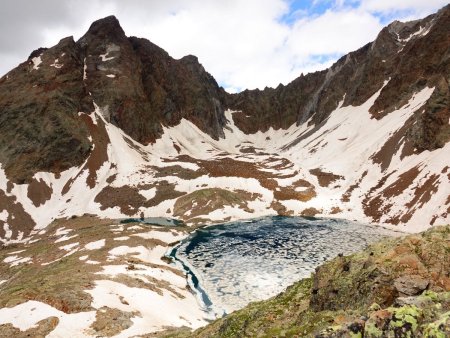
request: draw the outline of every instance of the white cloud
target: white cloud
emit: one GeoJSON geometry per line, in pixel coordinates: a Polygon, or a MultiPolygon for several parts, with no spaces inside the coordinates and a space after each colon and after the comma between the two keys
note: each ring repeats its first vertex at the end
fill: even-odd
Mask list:
{"type": "Polygon", "coordinates": [[[334,60],[341,55],[358,48],[373,39],[382,27],[376,18],[367,13],[361,13],[355,10],[343,11],[328,11],[320,16],[299,19],[292,25],[288,25],[280,19],[290,11],[286,2],[279,0],[253,0],[239,1],[235,0],[222,3],[193,1],[189,7],[181,6],[179,2],[174,2],[163,10],[159,9],[160,16],[144,22],[128,20],[126,16],[121,21],[126,31],[131,34],[145,36],[168,51],[172,56],[179,58],[187,54],[196,54],[207,70],[212,73],[221,84],[232,90],[270,86],[276,86],[281,82],[285,84],[296,78],[299,74],[326,68],[331,64],[329,56],[334,60]],[[317,55],[324,55],[323,60],[317,61],[317,55]]]}
{"type": "Polygon", "coordinates": [[[299,20],[294,26],[290,35],[288,43],[295,55],[303,56],[329,54],[341,54],[361,47],[369,41],[374,39],[382,27],[378,19],[369,13],[358,10],[337,11],[327,11],[323,15],[310,19],[299,20]]]}
{"type": "Polygon", "coordinates": [[[389,13],[408,10],[408,17],[423,16],[445,5],[445,1],[435,0],[360,0],[314,0],[315,5],[325,4],[329,7],[325,12],[316,14],[301,10],[291,13],[289,5],[296,2],[289,0],[168,0],[164,1],[150,0],[130,0],[126,1],[112,0],[68,0],[62,5],[57,0],[42,0],[38,11],[28,9],[26,0],[17,0],[0,3],[0,41],[7,40],[8,46],[0,44],[0,75],[25,59],[34,48],[55,45],[63,36],[74,35],[77,40],[88,28],[90,23],[98,18],[113,14],[117,16],[127,34],[146,38],[168,51],[175,59],[191,53],[196,55],[207,70],[225,87],[235,91],[247,88],[273,86],[291,81],[300,74],[326,68],[341,55],[358,48],[375,38],[382,25],[379,13],[389,13]],[[20,28],[13,40],[5,37],[10,31],[14,31],[14,25],[20,28]],[[290,17],[289,23],[284,22],[285,17],[290,17]],[[47,11],[53,11],[51,16],[47,11]]]}
{"type": "Polygon", "coordinates": [[[433,11],[448,4],[447,0],[386,0],[361,0],[361,8],[371,11],[389,12],[390,11],[412,10],[418,13],[428,14],[433,11]]]}

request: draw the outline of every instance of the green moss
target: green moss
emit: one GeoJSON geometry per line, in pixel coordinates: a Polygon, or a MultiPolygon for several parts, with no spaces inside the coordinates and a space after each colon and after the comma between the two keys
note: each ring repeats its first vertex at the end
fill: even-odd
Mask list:
{"type": "Polygon", "coordinates": [[[369,307],[368,311],[371,312],[377,311],[381,309],[380,305],[376,303],[374,303],[369,307]]]}
{"type": "Polygon", "coordinates": [[[436,292],[429,290],[427,290],[423,292],[421,296],[429,299],[433,301],[433,302],[437,302],[439,299],[439,298],[436,292]]]}
{"type": "Polygon", "coordinates": [[[393,327],[400,327],[411,326],[412,331],[416,331],[418,326],[418,319],[422,314],[422,310],[413,305],[406,305],[399,308],[390,308],[393,314],[392,321],[391,319],[390,326],[393,327]]]}
{"type": "Polygon", "coordinates": [[[357,333],[350,332],[350,334],[349,332],[350,338],[361,338],[363,337],[361,332],[357,332],[357,333]]]}
{"type": "Polygon", "coordinates": [[[450,333],[450,312],[445,312],[447,313],[442,314],[438,320],[425,326],[424,329],[424,337],[443,338],[449,337],[448,336],[449,331],[450,333]]]}
{"type": "Polygon", "coordinates": [[[383,331],[380,329],[376,327],[375,323],[371,322],[370,323],[366,323],[364,330],[364,337],[375,338],[383,337],[383,331]]]}

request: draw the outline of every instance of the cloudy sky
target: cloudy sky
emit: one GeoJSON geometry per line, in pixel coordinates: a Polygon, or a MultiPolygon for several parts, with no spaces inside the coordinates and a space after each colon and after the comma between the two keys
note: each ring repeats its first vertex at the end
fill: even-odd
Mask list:
{"type": "Polygon", "coordinates": [[[57,43],[62,37],[73,35],[75,39],[80,38],[94,20],[113,14],[118,18],[126,34],[147,38],[169,52],[173,57],[178,58],[193,53],[223,87],[230,91],[277,86],[280,82],[286,84],[301,74],[322,69],[331,65],[337,58],[372,41],[383,26],[396,19],[403,21],[424,17],[447,4],[447,0],[222,0],[33,0],[0,0],[0,77],[28,57],[31,51],[41,46],[49,47],[57,43]]]}

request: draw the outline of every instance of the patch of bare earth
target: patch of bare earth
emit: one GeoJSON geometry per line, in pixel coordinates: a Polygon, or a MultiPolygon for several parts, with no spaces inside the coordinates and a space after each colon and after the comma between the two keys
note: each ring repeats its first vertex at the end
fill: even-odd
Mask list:
{"type": "Polygon", "coordinates": [[[330,214],[338,214],[342,212],[342,209],[338,207],[332,207],[331,210],[330,214]]]}
{"type": "Polygon", "coordinates": [[[342,202],[349,202],[350,200],[350,198],[354,190],[359,187],[362,181],[366,176],[368,173],[367,169],[366,171],[364,171],[362,175],[358,180],[357,182],[351,185],[350,186],[342,196],[341,199],[342,202]]]}
{"type": "Polygon", "coordinates": [[[252,194],[247,192],[237,191],[229,191],[224,189],[214,188],[210,188],[208,189],[201,189],[181,197],[176,200],[174,207],[174,215],[184,221],[189,222],[200,216],[207,215],[216,210],[221,210],[226,206],[237,207],[249,213],[254,211],[248,207],[247,202],[260,197],[258,194],[252,194]]]}
{"type": "Polygon", "coordinates": [[[315,169],[310,170],[310,173],[316,176],[318,180],[320,186],[324,187],[328,187],[333,183],[338,180],[344,179],[344,177],[340,175],[332,174],[334,173],[326,172],[324,171],[319,168],[315,168],[315,169]]]}
{"type": "Polygon", "coordinates": [[[50,187],[41,179],[38,181],[37,180],[33,178],[30,183],[28,187],[28,191],[27,196],[33,203],[36,207],[38,207],[43,204],[50,199],[53,192],[53,189],[50,187]]]}
{"type": "MultiPolygon", "coordinates": [[[[387,179],[392,173],[384,177],[377,185],[377,186],[370,190],[363,201],[363,209],[365,214],[373,219],[374,223],[380,221],[381,217],[386,214],[389,213],[393,205],[392,198],[400,195],[413,184],[414,181],[420,173],[420,170],[417,166],[401,174],[396,181],[385,188],[381,191],[377,190],[382,187],[387,179]]],[[[391,224],[398,224],[400,221],[400,217],[398,217],[391,219],[391,224]]]]}
{"type": "Polygon", "coordinates": [[[416,185],[414,189],[414,195],[411,201],[405,204],[407,212],[402,215],[398,215],[388,220],[389,223],[396,224],[400,222],[404,223],[408,222],[417,210],[421,208],[427,203],[429,202],[433,194],[437,192],[439,183],[439,175],[431,175],[426,181],[419,185],[416,185]]]}
{"type": "Polygon", "coordinates": [[[110,337],[118,334],[124,330],[132,326],[131,318],[137,314],[130,312],[125,312],[114,308],[114,309],[107,307],[103,307],[98,310],[96,314],[96,318],[95,322],[91,326],[94,330],[96,334],[102,337],[110,337]]]}
{"type": "Polygon", "coordinates": [[[137,187],[129,186],[114,187],[108,186],[106,187],[96,196],[94,201],[101,205],[101,211],[110,208],[119,207],[123,214],[131,216],[135,215],[141,207],[147,208],[155,206],[166,200],[169,200],[177,198],[185,194],[184,192],[175,191],[175,185],[166,181],[160,181],[155,183],[137,187]],[[149,200],[139,193],[142,190],[152,189],[150,188],[156,188],[156,192],[154,197],[149,200]]]}
{"type": "Polygon", "coordinates": [[[375,163],[380,165],[383,172],[388,168],[391,162],[394,155],[399,151],[401,146],[404,145],[400,158],[401,159],[407,156],[414,154],[414,147],[411,141],[405,141],[407,131],[411,128],[413,123],[413,119],[411,118],[404,124],[402,128],[393,133],[379,151],[370,157],[373,161],[375,163]]]}
{"type": "Polygon", "coordinates": [[[28,214],[20,203],[16,201],[16,196],[7,196],[3,190],[0,190],[0,213],[5,209],[8,214],[8,218],[7,216],[6,222],[0,219],[0,238],[5,238],[5,226],[7,222],[10,232],[12,230],[11,239],[18,239],[19,233],[23,233],[24,236],[28,236],[36,224],[29,214],[28,214]]]}
{"type": "Polygon", "coordinates": [[[37,323],[31,328],[27,330],[23,331],[15,327],[11,324],[6,324],[0,325],[0,338],[28,338],[32,337],[37,338],[45,337],[55,329],[59,322],[59,319],[56,317],[49,317],[42,320],[37,323]]]}
{"type": "Polygon", "coordinates": [[[289,186],[280,188],[276,188],[274,192],[274,198],[277,200],[296,200],[304,202],[308,201],[317,196],[313,185],[305,180],[300,179],[289,186]]]}
{"type": "Polygon", "coordinates": [[[205,170],[200,168],[197,170],[193,170],[185,168],[179,165],[172,165],[174,166],[160,167],[151,167],[155,172],[154,178],[164,178],[169,176],[173,176],[178,177],[184,180],[192,180],[207,174],[205,170]]]}
{"type": "Polygon", "coordinates": [[[282,203],[277,200],[273,200],[270,206],[278,215],[283,216],[293,216],[294,212],[292,210],[288,210],[282,203]]]}
{"type": "Polygon", "coordinates": [[[65,195],[70,189],[72,185],[81,174],[86,170],[88,170],[88,175],[86,182],[91,189],[95,187],[97,178],[97,171],[101,168],[104,163],[108,161],[107,147],[110,142],[108,134],[106,130],[104,122],[98,118],[95,125],[91,117],[86,114],[81,114],[80,118],[87,126],[92,138],[93,149],[90,154],[84,166],[80,172],[66,183],[62,190],[62,195],[65,195]]]}
{"type": "Polygon", "coordinates": [[[313,207],[309,207],[311,208],[307,208],[301,211],[301,215],[304,216],[314,217],[315,216],[318,214],[320,214],[324,211],[320,210],[319,210],[313,207]]]}

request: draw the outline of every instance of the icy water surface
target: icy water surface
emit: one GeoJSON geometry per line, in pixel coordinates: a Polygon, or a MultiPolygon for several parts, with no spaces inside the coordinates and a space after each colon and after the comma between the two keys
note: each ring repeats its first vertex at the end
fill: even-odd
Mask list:
{"type": "Polygon", "coordinates": [[[236,222],[213,226],[198,230],[172,252],[183,264],[185,269],[189,270],[191,282],[200,292],[205,305],[212,305],[217,313],[228,312],[241,308],[252,301],[266,299],[277,294],[294,282],[311,274],[317,266],[341,253],[346,254],[361,250],[369,244],[387,236],[391,236],[396,233],[377,227],[371,227],[343,220],[276,216],[236,222]]]}

